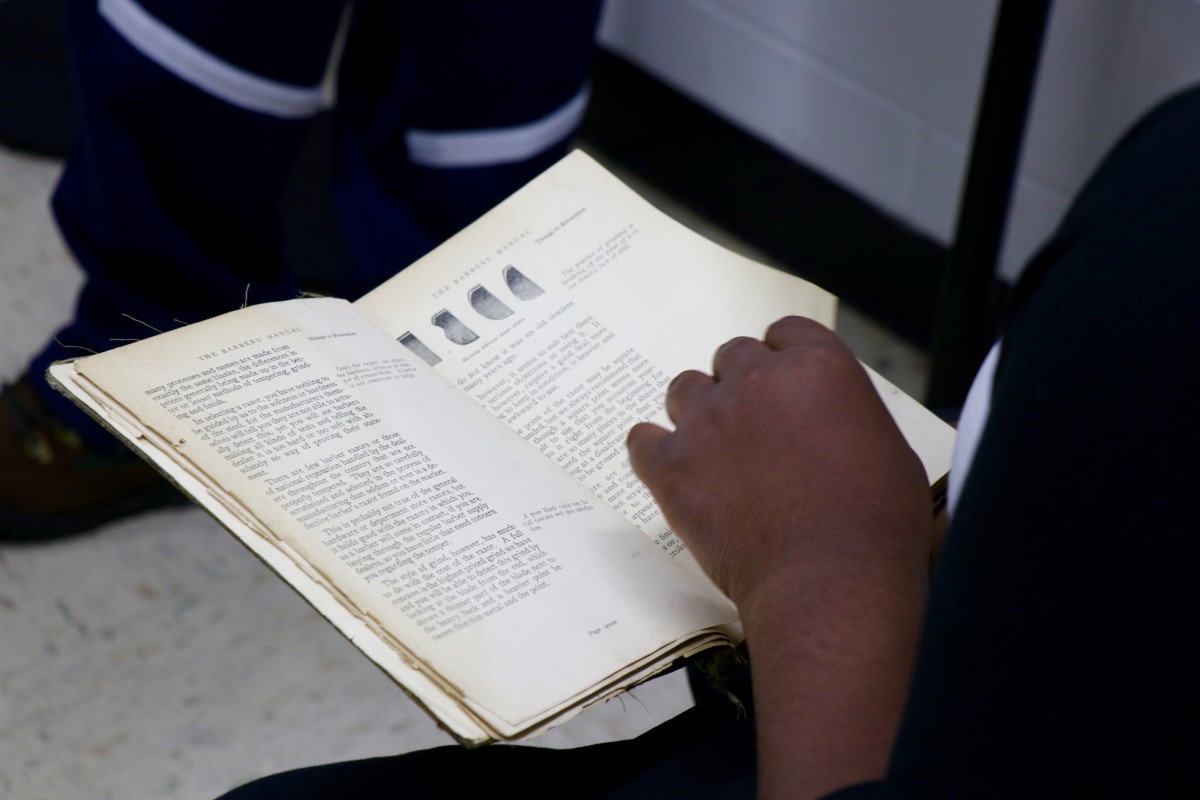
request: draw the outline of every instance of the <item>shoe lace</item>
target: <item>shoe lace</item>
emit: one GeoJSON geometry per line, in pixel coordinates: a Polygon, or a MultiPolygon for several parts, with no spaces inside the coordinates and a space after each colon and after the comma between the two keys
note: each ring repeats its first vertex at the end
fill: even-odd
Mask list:
{"type": "Polygon", "coordinates": [[[54,461],[54,442],[74,450],[82,448],[83,444],[78,434],[23,398],[17,388],[17,384],[3,383],[0,387],[0,406],[7,414],[21,438],[24,452],[30,458],[45,467],[54,461]]]}

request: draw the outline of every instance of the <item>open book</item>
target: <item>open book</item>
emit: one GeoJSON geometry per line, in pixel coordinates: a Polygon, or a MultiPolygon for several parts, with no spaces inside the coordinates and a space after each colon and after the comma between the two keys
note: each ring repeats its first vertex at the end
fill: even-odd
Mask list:
{"type": "MultiPolygon", "coordinates": [[[[667,218],[581,152],[566,158],[455,237],[357,302],[320,297],[252,306],[107,352],[53,365],[50,379],[166,474],[320,611],[460,741],[473,744],[530,737],[704,649],[740,642],[737,609],[707,580],[629,467],[624,443],[627,430],[640,419],[666,423],[662,397],[671,376],[687,368],[709,369],[715,348],[736,335],[760,335],[777,317],[798,313],[834,326],[835,298],[809,283],[723,250],[667,218]]],[[[876,385],[935,483],[948,471],[953,430],[875,375],[876,385]]]]}

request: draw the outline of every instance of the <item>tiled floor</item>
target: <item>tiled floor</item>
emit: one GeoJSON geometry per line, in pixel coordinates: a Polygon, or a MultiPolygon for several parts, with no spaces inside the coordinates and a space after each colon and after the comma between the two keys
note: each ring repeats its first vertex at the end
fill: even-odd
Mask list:
{"type": "MultiPolygon", "coordinates": [[[[0,549],[0,798],[19,800],[210,798],[252,777],[302,765],[405,751],[451,741],[386,678],[235,541],[197,509],[185,509],[128,519],[87,536],[48,546],[0,549]]],[[[81,278],[56,236],[46,203],[60,165],[0,149],[0,378],[11,379],[24,368],[26,358],[68,317],[81,278]]],[[[625,698],[588,712],[536,742],[545,746],[568,746],[632,735],[683,709],[690,701],[680,675],[655,680],[625,698]]],[[[924,358],[845,308],[841,328],[860,356],[911,393],[920,390],[924,358]]],[[[722,234],[702,225],[714,239],[722,234]]]]}

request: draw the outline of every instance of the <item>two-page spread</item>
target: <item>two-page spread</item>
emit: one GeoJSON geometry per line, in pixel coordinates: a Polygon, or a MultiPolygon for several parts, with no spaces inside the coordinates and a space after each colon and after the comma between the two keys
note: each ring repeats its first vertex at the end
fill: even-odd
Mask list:
{"type": "MultiPolygon", "coordinates": [[[[799,313],[833,326],[835,300],[822,289],[719,248],[661,214],[584,154],[574,153],[429,255],[353,304],[333,299],[307,299],[253,306],[105,353],[52,366],[52,379],[168,475],[306,598],[461,741],[473,743],[529,737],[705,648],[739,641],[736,609],[707,581],[629,467],[623,441],[635,421],[666,422],[662,397],[670,377],[685,369],[707,369],[716,346],[737,335],[759,335],[778,317],[799,313]]],[[[915,402],[873,374],[881,394],[935,483],[948,470],[953,431],[915,402]]]]}

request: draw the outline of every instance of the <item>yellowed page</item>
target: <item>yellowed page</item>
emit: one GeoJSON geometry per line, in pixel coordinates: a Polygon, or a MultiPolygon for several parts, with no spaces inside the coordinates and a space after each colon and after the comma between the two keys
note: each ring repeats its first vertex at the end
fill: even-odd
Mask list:
{"type": "Polygon", "coordinates": [[[77,379],[112,399],[113,413],[133,419],[249,530],[289,559],[400,652],[408,665],[452,696],[459,693],[483,726],[502,736],[515,735],[614,683],[631,667],[645,671],[647,655],[676,647],[698,631],[731,622],[736,614],[726,600],[667,558],[632,526],[583,487],[343,301],[319,298],[252,307],[74,363],[77,379]]]}
{"type": "MultiPolygon", "coordinates": [[[[632,424],[643,419],[666,424],[662,400],[669,378],[686,368],[708,370],[716,347],[736,335],[761,335],[772,321],[793,313],[834,326],[835,298],[815,285],[741,257],[712,243],[660,213],[586,155],[577,151],[430,255],[356,302],[357,308],[411,348],[455,384],[643,530],[663,553],[678,557],[700,572],[683,545],[667,527],[649,493],[629,469],[623,440],[632,424]]],[[[948,428],[917,404],[881,385],[881,392],[925,460],[933,481],[948,470],[952,439],[948,428]]],[[[536,516],[526,521],[534,529],[543,522],[536,516]]]]}
{"type": "Polygon", "coordinates": [[[214,497],[211,481],[186,463],[175,460],[173,449],[159,436],[148,430],[121,408],[114,406],[110,398],[76,372],[74,362],[58,362],[49,368],[50,379],[163,472],[188,495],[194,498],[221,524],[241,540],[253,553],[299,593],[386,673],[403,686],[413,699],[424,707],[450,732],[461,741],[480,744],[494,738],[494,733],[484,728],[437,684],[419,664],[396,648],[376,630],[372,623],[345,602],[345,598],[311,567],[297,561],[288,549],[280,548],[272,536],[266,535],[244,514],[214,497]]]}

